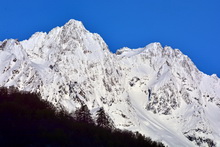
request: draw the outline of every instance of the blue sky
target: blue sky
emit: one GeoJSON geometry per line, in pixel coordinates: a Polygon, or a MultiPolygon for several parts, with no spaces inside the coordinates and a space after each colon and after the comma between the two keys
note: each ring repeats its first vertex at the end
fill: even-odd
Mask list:
{"type": "Polygon", "coordinates": [[[47,32],[57,26],[61,26],[66,23],[69,19],[76,19],[82,21],[85,26],[89,31],[99,33],[104,39],[113,53],[118,49],[125,46],[133,48],[143,47],[152,42],[160,42],[163,46],[168,45],[174,48],[178,48],[185,54],[189,56],[200,70],[208,74],[216,73],[220,78],[220,1],[218,0],[134,0],[112,0],[110,1],[98,0],[40,0],[36,1],[24,0],[7,0],[1,1],[0,18],[0,39],[1,41],[7,38],[15,38],[21,40],[28,39],[34,32],[39,31],[47,32]]]}

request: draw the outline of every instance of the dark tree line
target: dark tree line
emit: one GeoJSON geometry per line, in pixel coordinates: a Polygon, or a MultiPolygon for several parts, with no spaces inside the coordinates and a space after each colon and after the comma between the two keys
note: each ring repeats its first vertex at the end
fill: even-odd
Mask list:
{"type": "Polygon", "coordinates": [[[0,91],[0,146],[4,147],[11,146],[37,147],[39,146],[62,147],[66,146],[75,147],[140,147],[164,146],[160,143],[154,142],[138,133],[134,133],[127,131],[123,131],[115,129],[112,129],[112,125],[110,119],[105,113],[103,107],[97,112],[97,116],[96,125],[93,121],[90,113],[87,106],[83,106],[78,110],[76,112],[76,117],[74,118],[72,117],[64,111],[57,112],[53,105],[48,102],[44,101],[36,94],[32,93],[20,92],[12,88],[9,90],[5,88],[1,88],[0,91]]]}
{"type": "Polygon", "coordinates": [[[110,118],[105,112],[102,106],[98,111],[97,110],[96,117],[97,117],[95,121],[92,119],[90,111],[87,106],[88,105],[82,105],[79,109],[75,111],[74,116],[75,120],[79,122],[91,124],[95,124],[99,127],[111,129],[114,129],[113,123],[110,118]]]}

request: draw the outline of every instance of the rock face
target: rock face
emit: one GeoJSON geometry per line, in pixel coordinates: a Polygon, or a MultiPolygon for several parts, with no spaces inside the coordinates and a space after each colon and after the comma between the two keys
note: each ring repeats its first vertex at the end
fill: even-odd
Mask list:
{"type": "Polygon", "coordinates": [[[103,107],[105,111],[110,117],[117,128],[137,131],[156,140],[161,141],[169,146],[220,146],[220,79],[215,75],[209,76],[199,71],[190,59],[179,50],[168,47],[163,47],[158,43],[152,43],[143,48],[135,49],[123,48],[119,50],[114,54],[109,51],[108,47],[101,37],[97,34],[91,33],[85,29],[81,22],[75,20],[71,20],[63,26],[55,28],[48,33],[36,33],[28,40],[20,41],[11,39],[0,42],[0,86],[14,86],[22,90],[34,92],[39,92],[43,98],[53,103],[59,109],[61,106],[71,113],[83,105],[87,105],[94,117],[98,109],[103,107]]]}

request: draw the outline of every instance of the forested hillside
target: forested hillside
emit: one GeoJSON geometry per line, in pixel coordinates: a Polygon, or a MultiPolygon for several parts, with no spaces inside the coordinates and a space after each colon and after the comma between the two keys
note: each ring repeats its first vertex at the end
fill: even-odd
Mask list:
{"type": "Polygon", "coordinates": [[[138,133],[134,133],[127,131],[123,131],[112,128],[114,127],[106,120],[107,116],[103,118],[103,110],[98,111],[98,115],[102,114],[102,117],[98,117],[97,116],[98,120],[92,120],[91,116],[83,117],[87,119],[79,119],[85,114],[91,115],[84,106],[76,112],[75,118],[72,117],[64,111],[57,112],[57,110],[49,103],[40,99],[39,95],[34,93],[20,92],[13,88],[8,89],[4,88],[1,88],[0,93],[0,146],[50,146],[55,147],[59,146],[92,147],[130,147],[139,147],[164,146],[160,143],[154,142],[138,133]],[[81,114],[84,110],[85,113],[81,114]],[[78,115],[82,114],[81,116],[78,115]]]}

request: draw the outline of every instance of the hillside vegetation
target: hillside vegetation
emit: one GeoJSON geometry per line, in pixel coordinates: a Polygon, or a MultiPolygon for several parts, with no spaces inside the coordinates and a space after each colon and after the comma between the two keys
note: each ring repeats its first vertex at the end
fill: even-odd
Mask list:
{"type": "Polygon", "coordinates": [[[32,147],[39,146],[44,146],[57,147],[61,146],[84,147],[139,147],[150,147],[157,146],[161,147],[164,146],[160,143],[152,141],[150,138],[147,138],[138,133],[134,133],[127,131],[123,131],[110,127],[103,125],[99,121],[103,119],[98,119],[98,123],[90,121],[76,119],[72,117],[64,111],[57,112],[57,110],[48,102],[42,100],[39,95],[34,93],[20,92],[11,87],[11,89],[1,88],[0,91],[0,146],[28,146],[32,147]]]}

